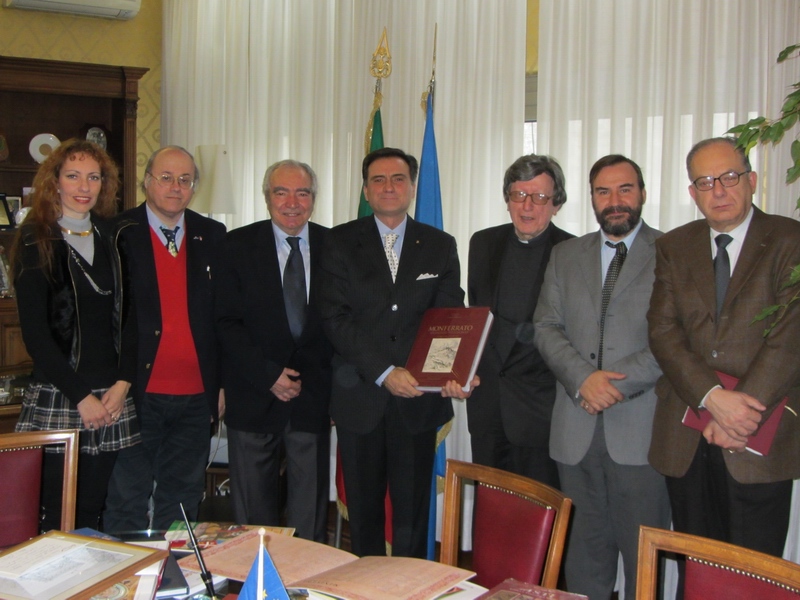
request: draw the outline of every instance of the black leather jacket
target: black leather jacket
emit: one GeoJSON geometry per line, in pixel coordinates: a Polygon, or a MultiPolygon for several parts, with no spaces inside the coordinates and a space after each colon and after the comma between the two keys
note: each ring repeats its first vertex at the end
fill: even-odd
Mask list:
{"type": "MultiPolygon", "coordinates": [[[[79,314],[76,291],[76,278],[83,276],[75,262],[69,259],[69,251],[67,242],[63,240],[58,225],[54,224],[52,229],[54,254],[51,276],[48,281],[47,314],[47,327],[52,338],[73,370],[77,370],[81,356],[81,336],[79,314]]],[[[119,356],[123,355],[122,315],[123,299],[122,268],[120,256],[117,246],[117,239],[120,229],[109,222],[93,216],[91,222],[103,241],[102,250],[106,251],[113,271],[114,283],[113,334],[115,347],[119,356]]],[[[14,272],[20,273],[22,269],[32,269],[38,266],[39,254],[32,228],[23,226],[22,233],[23,246],[14,272]]],[[[34,378],[39,381],[50,381],[38,367],[34,356],[34,378]]],[[[25,335],[25,327],[23,323],[23,335],[25,335]]]]}

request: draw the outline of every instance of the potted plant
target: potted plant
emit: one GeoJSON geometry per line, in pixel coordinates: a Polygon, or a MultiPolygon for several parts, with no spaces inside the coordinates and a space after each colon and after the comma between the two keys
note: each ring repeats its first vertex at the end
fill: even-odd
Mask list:
{"type": "MultiPolygon", "coordinates": [[[[776,144],[782,140],[785,133],[797,126],[800,119],[800,81],[792,84],[793,91],[786,96],[779,116],[773,120],[760,116],[732,128],[727,132],[737,136],[738,144],[747,154],[756,144],[776,144]]],[[[762,321],[775,317],[766,325],[764,336],[768,335],[786,313],[792,303],[800,301],[800,263],[792,268],[786,280],[781,286],[781,290],[794,286],[799,288],[797,292],[785,303],[766,307],[754,317],[753,322],[762,321]]],[[[786,171],[786,185],[790,184],[800,179],[800,139],[796,138],[790,146],[790,151],[792,163],[786,171]]],[[[800,44],[793,44],[782,50],[778,56],[777,62],[781,63],[790,58],[800,58],[800,44]]],[[[796,209],[800,211],[800,196],[796,200],[796,209]]]]}

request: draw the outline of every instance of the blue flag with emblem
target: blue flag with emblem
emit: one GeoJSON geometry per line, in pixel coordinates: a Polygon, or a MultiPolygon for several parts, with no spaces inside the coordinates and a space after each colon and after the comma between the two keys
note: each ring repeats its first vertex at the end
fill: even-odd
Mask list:
{"type": "Polygon", "coordinates": [[[240,600],[289,600],[289,596],[283,583],[268,552],[264,547],[264,529],[259,529],[260,540],[258,553],[238,596],[240,600]]]}

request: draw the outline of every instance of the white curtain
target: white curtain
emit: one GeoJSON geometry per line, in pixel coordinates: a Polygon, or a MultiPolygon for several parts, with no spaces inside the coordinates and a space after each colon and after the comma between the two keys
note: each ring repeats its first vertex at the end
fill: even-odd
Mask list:
{"type": "MultiPolygon", "coordinates": [[[[798,77],[797,58],[777,65],[776,56],[786,46],[800,42],[800,3],[796,0],[772,0],[765,2],[738,0],[540,0],[538,152],[555,155],[567,174],[569,200],[556,219],[574,234],[596,230],[597,226],[590,204],[588,174],[593,161],[612,152],[629,156],[642,167],[648,194],[643,216],[648,223],[665,231],[700,217],[687,191],[685,157],[692,145],[705,138],[722,135],[731,127],[757,115],[775,117],[798,77]]],[[[785,186],[785,172],[790,164],[789,145],[796,137],[796,129],[777,147],[760,147],[750,154],[754,169],[760,174],[757,202],[766,212],[797,217],[795,204],[800,192],[800,182],[785,186]]],[[[795,482],[794,508],[784,557],[800,563],[800,483],[795,482]]]]}
{"type": "MultiPolygon", "coordinates": [[[[424,127],[421,97],[432,74],[434,27],[438,23],[435,123],[442,191],[444,228],[458,239],[464,279],[468,241],[472,232],[507,220],[501,184],[505,169],[521,154],[524,114],[526,0],[247,0],[164,0],[164,44],[162,98],[162,144],[179,144],[193,152],[199,144],[226,144],[231,158],[233,186],[230,192],[238,208],[235,215],[213,215],[233,228],[267,217],[261,184],[267,165],[288,157],[309,163],[320,177],[313,220],[329,227],[356,218],[365,131],[372,105],[374,82],[368,67],[385,25],[392,58],[392,73],[384,82],[382,113],[385,145],[399,147],[419,157],[424,127]]],[[[464,402],[455,402],[457,417],[448,441],[448,456],[470,459],[464,402]]]]}
{"type": "Polygon", "coordinates": [[[393,70],[384,83],[382,113],[385,143],[419,155],[425,119],[419,103],[432,71],[434,27],[438,22],[436,125],[445,229],[457,237],[465,261],[469,235],[477,229],[506,220],[501,191],[503,172],[521,154],[524,111],[525,1],[439,0],[165,0],[162,102],[162,143],[177,143],[193,150],[199,144],[226,144],[231,156],[237,214],[217,217],[233,228],[267,216],[260,188],[264,170],[273,162],[288,157],[308,162],[319,175],[320,187],[313,220],[331,226],[355,218],[360,187],[360,163],[364,153],[364,135],[372,105],[374,80],[368,71],[371,58],[386,25],[393,70]]]}
{"type": "MultiPolygon", "coordinates": [[[[765,2],[742,0],[540,0],[540,14],[538,151],[556,156],[567,174],[569,200],[556,219],[574,234],[597,229],[588,194],[588,171],[595,160],[611,152],[628,155],[643,168],[648,195],[643,217],[650,224],[665,231],[699,217],[688,193],[685,157],[692,145],[703,138],[722,135],[731,127],[758,114],[774,117],[797,77],[796,60],[776,65],[778,51],[800,39],[800,3],[795,0],[772,0],[765,2]]],[[[762,185],[757,203],[770,213],[793,215],[794,201],[800,194],[800,182],[788,188],[784,184],[792,135],[774,150],[760,148],[751,156],[762,185]]]]}

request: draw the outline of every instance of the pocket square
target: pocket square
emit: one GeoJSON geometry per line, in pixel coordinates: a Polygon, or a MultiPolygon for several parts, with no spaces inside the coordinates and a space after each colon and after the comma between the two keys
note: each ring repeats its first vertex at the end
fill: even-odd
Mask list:
{"type": "Polygon", "coordinates": [[[417,278],[417,281],[428,279],[437,278],[439,274],[422,273],[424,274],[420,274],[417,278]]]}

